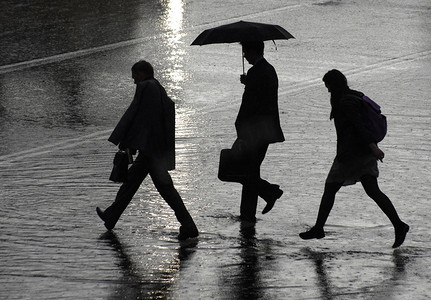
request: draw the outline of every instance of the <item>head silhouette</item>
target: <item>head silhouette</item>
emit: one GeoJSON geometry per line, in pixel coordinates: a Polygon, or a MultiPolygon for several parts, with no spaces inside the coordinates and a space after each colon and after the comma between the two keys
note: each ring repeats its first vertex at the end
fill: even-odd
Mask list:
{"type": "Polygon", "coordinates": [[[152,65],[148,62],[144,60],[140,60],[132,66],[131,71],[132,69],[132,78],[134,79],[135,83],[136,84],[150,78],[154,78],[154,71],[152,65]]]}
{"type": "Polygon", "coordinates": [[[259,58],[263,56],[264,52],[264,42],[262,41],[247,41],[245,42],[241,42],[243,53],[244,56],[249,63],[253,65],[259,58]]]}
{"type": "Polygon", "coordinates": [[[323,80],[328,90],[331,94],[342,94],[349,90],[347,80],[344,74],[338,70],[334,69],[333,69],[329,71],[324,75],[323,80]]]}
{"type": "Polygon", "coordinates": [[[330,119],[333,119],[336,110],[337,104],[343,96],[344,94],[348,93],[350,89],[348,85],[347,80],[344,74],[338,70],[332,69],[325,74],[323,78],[324,83],[328,90],[331,94],[330,102],[332,107],[330,115],[330,119]]]}

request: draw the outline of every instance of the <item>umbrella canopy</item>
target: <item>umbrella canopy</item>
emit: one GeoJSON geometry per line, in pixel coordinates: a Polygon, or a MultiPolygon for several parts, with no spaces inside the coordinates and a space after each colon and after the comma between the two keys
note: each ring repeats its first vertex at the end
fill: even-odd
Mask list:
{"type": "Polygon", "coordinates": [[[241,21],[229,24],[228,24],[205,30],[193,41],[191,45],[202,45],[220,43],[247,42],[245,41],[260,41],[284,39],[294,38],[290,33],[280,26],[276,25],[260,23],[241,21]]]}

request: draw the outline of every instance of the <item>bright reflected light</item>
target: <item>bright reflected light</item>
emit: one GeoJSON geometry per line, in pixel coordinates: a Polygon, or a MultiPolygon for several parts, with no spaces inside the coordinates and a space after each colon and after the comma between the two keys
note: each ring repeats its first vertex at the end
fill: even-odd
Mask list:
{"type": "Polygon", "coordinates": [[[169,29],[174,33],[175,33],[179,32],[182,28],[183,22],[183,11],[184,13],[183,5],[183,1],[181,0],[172,0],[168,1],[166,24],[169,29]]]}
{"type": "Polygon", "coordinates": [[[167,48],[169,53],[167,58],[170,62],[171,67],[167,69],[167,73],[171,80],[172,84],[170,87],[173,91],[181,90],[181,82],[183,82],[185,78],[183,67],[183,61],[184,51],[180,45],[182,43],[181,38],[185,35],[182,33],[183,23],[183,15],[184,11],[183,4],[184,6],[183,0],[167,0],[166,5],[165,19],[164,21],[165,27],[168,31],[166,38],[167,48]]]}

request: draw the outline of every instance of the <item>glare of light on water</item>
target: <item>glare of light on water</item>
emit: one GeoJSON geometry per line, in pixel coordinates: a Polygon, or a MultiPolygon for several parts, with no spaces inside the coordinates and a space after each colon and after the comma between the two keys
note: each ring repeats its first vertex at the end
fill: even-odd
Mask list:
{"type": "Polygon", "coordinates": [[[167,71],[169,77],[173,84],[172,88],[175,90],[181,89],[181,82],[183,82],[185,78],[183,67],[182,63],[185,52],[179,47],[180,41],[183,35],[181,32],[183,28],[183,12],[184,14],[183,1],[181,0],[171,0],[167,2],[164,24],[168,32],[166,42],[166,46],[169,50],[168,59],[171,65],[167,71]]]}
{"type": "Polygon", "coordinates": [[[174,32],[178,32],[182,29],[183,21],[183,11],[184,13],[183,5],[183,1],[181,0],[170,0],[169,2],[168,0],[167,11],[166,24],[169,29],[174,32]]]}

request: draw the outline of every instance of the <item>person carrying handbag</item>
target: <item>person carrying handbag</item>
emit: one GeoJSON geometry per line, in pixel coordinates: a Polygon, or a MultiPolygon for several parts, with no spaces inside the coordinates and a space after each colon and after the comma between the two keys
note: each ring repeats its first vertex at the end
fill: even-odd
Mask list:
{"type": "Polygon", "coordinates": [[[245,178],[240,182],[243,186],[241,195],[240,216],[241,220],[253,223],[256,222],[256,211],[259,196],[266,201],[266,205],[262,213],[264,214],[270,211],[273,207],[277,199],[281,197],[283,192],[278,185],[270,183],[260,177],[260,168],[270,144],[285,141],[284,137],[280,124],[278,106],[278,80],[276,72],[273,66],[267,62],[263,56],[264,50],[264,42],[259,41],[255,42],[241,42],[245,59],[253,66],[248,70],[247,75],[241,75],[241,81],[245,86],[241,104],[235,123],[238,138],[233,148],[240,145],[248,167],[245,178]]]}
{"type": "Polygon", "coordinates": [[[136,92],[133,100],[108,139],[112,143],[119,146],[120,150],[131,149],[137,150],[138,154],[127,172],[127,180],[121,186],[113,203],[104,211],[97,206],[96,210],[98,215],[104,222],[105,227],[109,230],[114,228],[121,215],[128,205],[141,184],[149,173],[155,186],[162,197],[174,211],[177,219],[181,225],[178,238],[182,240],[199,236],[198,230],[181,197],[175,188],[168,170],[173,170],[175,166],[175,120],[174,103],[167,95],[165,90],[155,78],[153,68],[150,63],[142,60],[134,64],[132,68],[132,77],[136,85],[136,92]]]}

